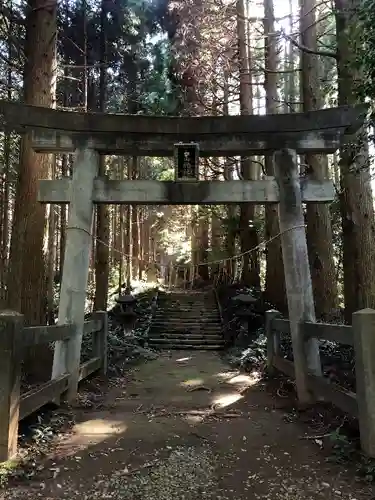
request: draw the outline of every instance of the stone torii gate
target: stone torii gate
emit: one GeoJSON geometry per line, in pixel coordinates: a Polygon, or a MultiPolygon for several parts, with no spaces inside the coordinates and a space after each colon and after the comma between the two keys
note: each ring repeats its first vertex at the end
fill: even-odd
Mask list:
{"type": "Polygon", "coordinates": [[[367,114],[364,107],[343,107],[305,113],[252,116],[191,117],[186,118],[92,113],[77,113],[24,105],[0,100],[0,126],[31,135],[32,146],[36,152],[55,153],[75,153],[75,160],[72,178],[53,180],[40,180],[39,199],[41,203],[69,204],[69,216],[58,320],[60,324],[71,323],[76,325],[76,336],[67,342],[56,342],[52,378],[70,372],[68,399],[74,399],[77,391],[90,251],[92,239],[91,232],[94,203],[163,205],[176,204],[233,204],[248,203],[259,204],[278,203],[280,229],[298,397],[304,403],[310,399],[304,368],[305,358],[312,374],[321,375],[321,370],[317,340],[305,342],[300,327],[301,321],[316,321],[307,249],[302,203],[325,203],[334,200],[334,190],[331,181],[300,180],[296,154],[313,153],[333,153],[361,127],[367,114]],[[246,180],[222,181],[187,181],[164,182],[148,180],[113,180],[98,177],[99,155],[172,156],[177,142],[198,143],[201,156],[242,156],[274,154],[275,176],[253,181],[246,180]]]}

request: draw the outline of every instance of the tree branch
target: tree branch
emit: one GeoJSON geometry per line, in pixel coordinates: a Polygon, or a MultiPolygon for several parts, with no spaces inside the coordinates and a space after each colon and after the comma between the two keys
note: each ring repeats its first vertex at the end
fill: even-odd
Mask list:
{"type": "Polygon", "coordinates": [[[304,52],[310,54],[320,56],[333,58],[336,60],[338,59],[338,55],[337,52],[326,51],[322,50],[314,50],[301,44],[294,39],[294,38],[282,31],[281,33],[283,37],[292,43],[295,47],[304,52]]]}

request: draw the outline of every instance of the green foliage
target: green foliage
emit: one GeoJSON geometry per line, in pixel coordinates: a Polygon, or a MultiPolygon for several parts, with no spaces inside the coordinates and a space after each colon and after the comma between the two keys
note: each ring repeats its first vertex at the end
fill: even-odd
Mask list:
{"type": "Polygon", "coordinates": [[[352,459],[355,452],[355,448],[348,438],[340,432],[340,428],[336,428],[329,436],[332,446],[332,453],[331,460],[341,464],[346,462],[352,459]]]}
{"type": "Polygon", "coordinates": [[[155,43],[151,50],[150,55],[152,60],[148,68],[142,88],[142,93],[140,97],[141,101],[141,107],[146,110],[151,114],[159,115],[168,114],[172,115],[178,113],[179,97],[179,89],[169,78],[169,70],[171,62],[170,45],[168,39],[163,39],[155,43]]]}
{"type": "Polygon", "coordinates": [[[169,158],[148,158],[147,161],[149,161],[150,168],[149,171],[150,172],[148,177],[151,179],[159,180],[163,181],[172,180],[174,179],[174,168],[173,161],[169,158]]]}
{"type": "Polygon", "coordinates": [[[95,110],[99,108],[99,93],[100,65],[106,64],[106,108],[112,112],[124,112],[155,114],[174,114],[178,101],[178,88],[170,81],[171,50],[162,25],[161,16],[168,16],[167,12],[161,12],[160,6],[144,0],[122,0],[118,2],[78,1],[66,2],[58,9],[58,50],[61,68],[57,91],[58,103],[66,102],[67,107],[80,107],[84,106],[83,77],[83,66],[85,62],[85,51],[88,70],[88,109],[95,110]],[[105,53],[103,54],[102,37],[104,29],[105,53]],[[106,9],[104,19],[102,13],[102,8],[106,9]]]}
{"type": "Polygon", "coordinates": [[[359,98],[364,101],[368,98],[373,99],[375,95],[375,32],[374,28],[375,22],[375,0],[362,0],[359,8],[356,13],[356,21],[353,36],[350,37],[355,54],[353,62],[355,68],[362,77],[356,81],[356,88],[359,98]]]}
{"type": "Polygon", "coordinates": [[[341,432],[341,426],[330,433],[329,437],[332,447],[332,452],[330,460],[340,464],[345,464],[349,462],[354,463],[356,468],[357,474],[366,481],[373,483],[375,480],[375,460],[362,454],[354,442],[341,432]]]}
{"type": "MultiPolygon", "coordinates": [[[[328,107],[333,107],[337,105],[337,67],[336,62],[333,58],[321,56],[318,56],[318,66],[320,91],[323,103],[328,107]]],[[[322,16],[317,25],[317,37],[319,41],[319,45],[324,49],[334,53],[337,48],[336,33],[335,18],[332,14],[331,16],[322,16]]]]}
{"type": "Polygon", "coordinates": [[[359,467],[357,467],[357,471],[359,475],[369,482],[374,482],[375,480],[375,460],[368,457],[362,457],[362,460],[359,467]]]}

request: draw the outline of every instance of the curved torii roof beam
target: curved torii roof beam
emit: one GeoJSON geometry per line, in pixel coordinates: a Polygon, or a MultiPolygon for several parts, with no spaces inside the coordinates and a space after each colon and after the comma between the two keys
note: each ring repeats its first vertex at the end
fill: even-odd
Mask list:
{"type": "Polygon", "coordinates": [[[334,152],[346,137],[357,131],[363,124],[366,118],[367,108],[361,105],[354,107],[344,106],[305,113],[239,116],[213,116],[191,117],[157,116],[73,112],[26,105],[9,101],[0,100],[0,128],[8,128],[19,132],[32,131],[33,147],[38,151],[71,151],[84,141],[103,154],[125,154],[145,156],[172,156],[175,142],[198,142],[201,155],[206,156],[247,155],[291,147],[300,153],[309,152],[334,152]]]}

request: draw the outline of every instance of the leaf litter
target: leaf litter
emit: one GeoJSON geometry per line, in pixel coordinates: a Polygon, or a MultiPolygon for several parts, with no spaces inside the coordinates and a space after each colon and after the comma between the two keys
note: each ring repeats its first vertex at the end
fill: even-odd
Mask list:
{"type": "MultiPolygon", "coordinates": [[[[301,429],[295,421],[285,422],[282,411],[274,410],[274,401],[261,384],[251,390],[243,407],[226,407],[221,414],[211,415],[213,398],[224,389],[228,390],[228,384],[219,382],[216,375],[227,370],[227,366],[215,353],[194,353],[190,366],[179,367],[178,360],[181,354],[176,352],[140,366],[133,381],[127,377],[119,381],[108,396],[114,406],[109,416],[122,418],[129,423],[129,430],[111,443],[104,441],[95,449],[79,452],[56,463],[45,464],[49,476],[35,476],[32,481],[8,491],[3,500],[59,499],[82,500],[110,499],[115,500],[258,500],[332,500],[340,498],[344,500],[368,500],[374,496],[371,486],[365,486],[357,481],[353,472],[326,462],[323,451],[314,441],[321,438],[316,432],[311,439],[301,439],[301,429]],[[211,391],[188,391],[180,385],[184,379],[204,378],[211,391]],[[189,424],[184,417],[195,412],[210,416],[196,425],[189,424]],[[128,394],[138,392],[136,404],[129,398],[118,398],[125,386],[128,394]]],[[[81,410],[87,420],[91,421],[103,415],[93,407],[81,410]]]]}

